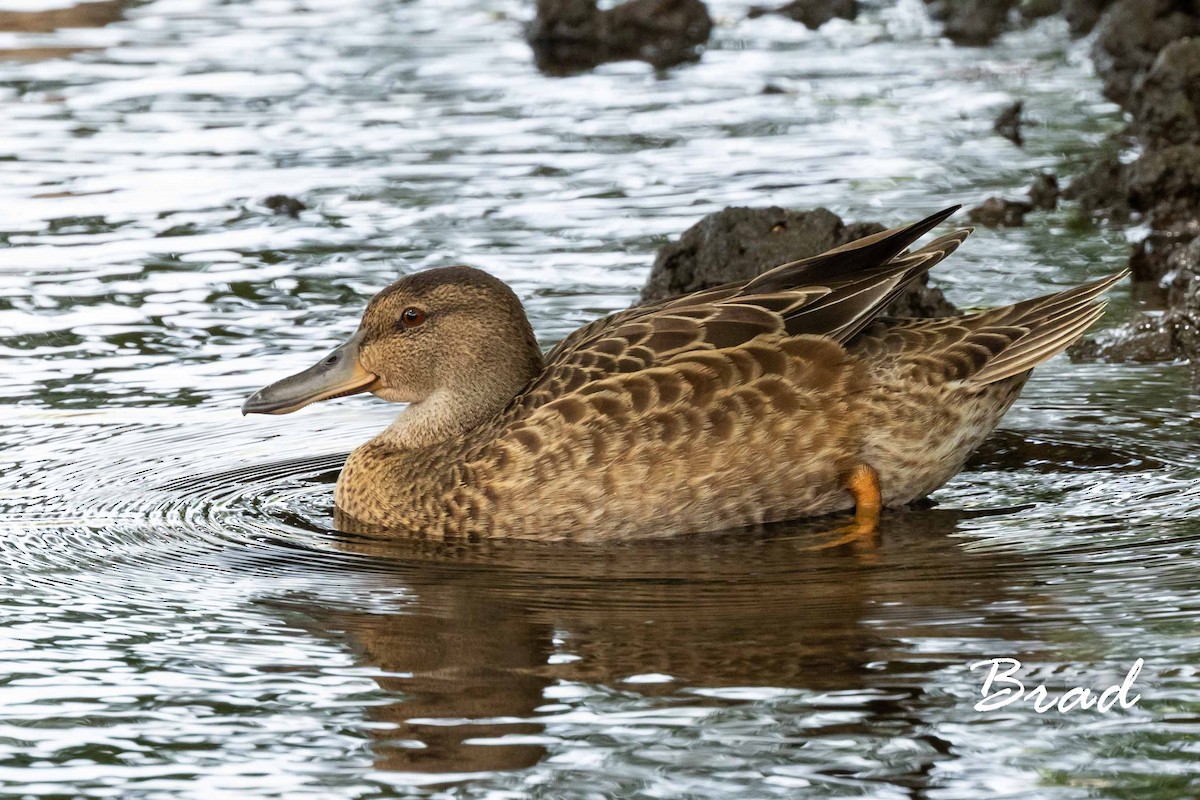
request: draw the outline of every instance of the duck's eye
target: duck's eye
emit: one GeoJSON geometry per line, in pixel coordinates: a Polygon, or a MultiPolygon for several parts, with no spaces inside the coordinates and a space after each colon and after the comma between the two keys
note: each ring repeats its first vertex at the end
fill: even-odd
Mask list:
{"type": "Polygon", "coordinates": [[[420,325],[425,319],[425,312],[419,308],[413,307],[408,307],[402,312],[401,319],[405,328],[411,328],[420,325]]]}

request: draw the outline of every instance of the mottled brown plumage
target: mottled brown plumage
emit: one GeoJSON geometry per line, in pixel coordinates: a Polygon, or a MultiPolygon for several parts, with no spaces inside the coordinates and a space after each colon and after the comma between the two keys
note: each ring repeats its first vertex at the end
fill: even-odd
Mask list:
{"type": "Polygon", "coordinates": [[[883,320],[878,316],[906,286],[958,247],[970,230],[958,230],[910,253],[905,248],[956,210],[950,209],[913,225],[883,232],[812,258],[779,267],[750,280],[623,311],[577,329],[543,358],[517,297],[499,280],[467,266],[425,271],[397,281],[371,300],[356,336],[319,366],[260,391],[245,404],[247,412],[282,413],[319,399],[362,391],[410,404],[392,426],[350,454],[334,496],[341,514],[391,535],[597,539],[628,539],[732,528],[853,508],[851,475],[878,476],[884,505],[900,506],[925,496],[954,476],[1016,398],[1031,369],[1077,339],[1104,311],[1100,295],[1122,275],[1003,308],[940,320],[883,320]]]}

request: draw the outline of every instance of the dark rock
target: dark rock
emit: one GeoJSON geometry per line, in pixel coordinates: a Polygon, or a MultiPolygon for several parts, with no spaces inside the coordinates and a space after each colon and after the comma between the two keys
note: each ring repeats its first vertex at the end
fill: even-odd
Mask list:
{"type": "Polygon", "coordinates": [[[761,94],[766,95],[780,95],[787,94],[787,91],[783,88],[775,84],[768,83],[761,89],[761,94]]]}
{"type": "Polygon", "coordinates": [[[1153,317],[1144,315],[1137,320],[1124,326],[1106,331],[1095,337],[1082,340],[1068,348],[1069,357],[1077,361],[1154,362],[1172,360],[1178,356],[1173,323],[1164,317],[1153,317]]]}
{"type": "MultiPolygon", "coordinates": [[[[1181,313],[1172,314],[1171,319],[1177,352],[1181,356],[1188,359],[1195,365],[1200,365],[1200,314],[1194,311],[1185,314],[1181,313]]],[[[1200,386],[1196,372],[1193,372],[1193,386],[1200,386]]],[[[1200,302],[1200,297],[1193,296],[1193,305],[1189,308],[1196,309],[1196,302],[1200,302]]]]}
{"type": "Polygon", "coordinates": [[[1150,150],[1128,166],[1128,200],[1131,208],[1151,215],[1151,226],[1161,229],[1200,216],[1200,145],[1176,145],[1157,150],[1150,150]]]}
{"type": "Polygon", "coordinates": [[[1018,4],[1018,0],[926,0],[931,16],[944,22],[943,34],[957,45],[980,46],[989,44],[1009,27],[1010,16],[1018,4]]]}
{"type": "Polygon", "coordinates": [[[1094,340],[1079,343],[1070,350],[1072,357],[1083,360],[1095,360],[1150,362],[1187,358],[1200,365],[1200,229],[1188,243],[1176,245],[1164,260],[1167,271],[1162,275],[1168,282],[1167,312],[1159,315],[1144,315],[1130,324],[1106,332],[1094,340]]]}
{"type": "Polygon", "coordinates": [[[1189,268],[1190,245],[1200,237],[1200,219],[1192,219],[1164,228],[1153,229],[1135,248],[1130,260],[1132,279],[1135,283],[1152,284],[1162,290],[1164,297],[1168,279],[1189,268]]]}
{"type": "Polygon", "coordinates": [[[706,6],[699,0],[631,0],[603,13],[611,18],[610,50],[623,58],[644,60],[658,69],[699,58],[699,48],[708,41],[713,25],[706,6]]]}
{"type": "Polygon", "coordinates": [[[1044,172],[1038,174],[1028,191],[1028,195],[1033,208],[1044,210],[1054,210],[1057,206],[1058,200],[1061,193],[1056,175],[1044,172]]]}
{"type": "Polygon", "coordinates": [[[1092,162],[1088,170],[1073,179],[1062,195],[1065,199],[1076,201],[1083,212],[1090,216],[1120,222],[1129,220],[1130,212],[1127,194],[1128,166],[1120,162],[1117,152],[1103,151],[1092,162]]]}
{"type": "Polygon", "coordinates": [[[554,74],[568,74],[589,69],[607,60],[603,38],[607,25],[602,25],[603,12],[597,7],[595,0],[537,0],[535,17],[526,30],[526,39],[533,50],[538,70],[554,74]]]}
{"type": "Polygon", "coordinates": [[[773,9],[757,6],[749,8],[748,18],[755,18],[768,14],[782,15],[803,24],[814,31],[835,17],[853,21],[858,15],[858,0],[792,0],[794,1],[773,9]]]}
{"type": "Polygon", "coordinates": [[[944,23],[949,17],[951,13],[951,0],[924,0],[926,6],[926,10],[931,19],[935,21],[944,23]]]}
{"type": "Polygon", "coordinates": [[[1200,364],[1200,0],[1115,0],[1100,19],[1093,55],[1107,95],[1133,112],[1133,131],[1143,152],[1134,162],[1122,165],[1116,152],[1108,152],[1071,184],[1063,195],[1078,200],[1086,212],[1125,222],[1135,211],[1145,216],[1151,231],[1135,247],[1130,260],[1135,296],[1165,307],[1163,315],[1147,316],[1073,349],[1076,356],[1141,361],[1188,357],[1200,364]]]}
{"type": "Polygon", "coordinates": [[[1068,24],[1069,32],[1074,36],[1083,36],[1091,32],[1107,8],[1115,0],[1062,0],[1062,13],[1068,24]]]}
{"type": "Polygon", "coordinates": [[[1051,16],[1061,12],[1063,4],[1063,0],[1021,0],[1019,10],[1021,17],[1027,20],[1033,20],[1051,16]]]}
{"type": "Polygon", "coordinates": [[[660,250],[642,294],[642,301],[655,300],[707,288],[731,281],[745,281],[774,266],[814,255],[861,237],[883,230],[882,226],[869,224],[845,225],[840,218],[823,208],[805,212],[773,207],[762,209],[731,207],[705,217],[686,231],[678,241],[670,243],[660,250]]]}
{"type": "Polygon", "coordinates": [[[298,217],[300,212],[308,208],[302,201],[293,197],[280,194],[269,196],[262,201],[263,205],[278,215],[286,215],[294,219],[298,217]]]}
{"type": "Polygon", "coordinates": [[[1018,100],[1002,110],[993,123],[993,128],[995,132],[1019,146],[1023,146],[1022,127],[1022,119],[1023,101],[1018,100]]]}
{"type": "Polygon", "coordinates": [[[1189,245],[1176,249],[1175,264],[1179,265],[1170,288],[1168,317],[1172,324],[1178,353],[1200,365],[1200,238],[1195,238],[1189,245]]]}
{"type": "Polygon", "coordinates": [[[1200,221],[1198,221],[1194,236],[1186,243],[1175,247],[1167,262],[1168,275],[1173,276],[1169,286],[1168,302],[1171,307],[1178,308],[1191,307],[1200,312],[1200,305],[1197,301],[1197,292],[1200,292],[1200,221]]]}
{"type": "Polygon", "coordinates": [[[1200,34],[1200,0],[1119,0],[1109,8],[1100,21],[1093,56],[1097,70],[1103,79],[1105,95],[1125,108],[1133,105],[1135,88],[1142,73],[1150,69],[1159,53],[1171,42],[1200,34]]]}
{"type": "Polygon", "coordinates": [[[920,318],[949,316],[958,312],[956,306],[947,299],[941,289],[928,285],[929,274],[924,274],[901,295],[886,311],[889,316],[900,318],[920,318]]]}
{"type": "Polygon", "coordinates": [[[1033,207],[1029,202],[1009,200],[997,197],[992,197],[985,200],[982,204],[971,209],[968,214],[971,221],[986,227],[1018,227],[1024,224],[1024,216],[1031,211],[1033,207]]]}
{"type": "MultiPolygon", "coordinates": [[[[845,223],[833,213],[823,208],[805,212],[774,207],[762,209],[734,207],[707,216],[687,230],[679,239],[664,246],[659,252],[641,296],[642,301],[653,301],[734,281],[744,281],[780,264],[812,256],[882,230],[883,226],[873,223],[845,223]]],[[[955,309],[937,289],[922,285],[911,288],[888,312],[898,316],[941,316],[954,313],[955,309]]]]}
{"type": "Polygon", "coordinates": [[[1200,142],[1200,38],[1194,37],[1172,42],[1161,51],[1148,73],[1143,77],[1133,98],[1134,130],[1148,147],[1200,142]]]}
{"type": "Polygon", "coordinates": [[[711,32],[712,21],[702,0],[631,0],[606,10],[599,10],[595,0],[538,0],[535,20],[528,27],[526,37],[533,50],[538,69],[550,75],[567,75],[590,69],[602,63],[624,60],[641,60],[661,69],[697,59],[711,32]]]}

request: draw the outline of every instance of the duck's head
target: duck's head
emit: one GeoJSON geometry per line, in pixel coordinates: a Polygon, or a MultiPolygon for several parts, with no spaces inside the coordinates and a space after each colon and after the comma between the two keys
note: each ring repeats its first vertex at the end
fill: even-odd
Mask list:
{"type": "Polygon", "coordinates": [[[542,356],[519,299],[504,282],[476,268],[457,266],[417,272],[391,284],[371,299],[353,336],[312,367],[262,388],[244,402],[242,413],[285,414],[319,401],[368,391],[384,400],[436,407],[441,416],[452,416],[456,427],[469,427],[500,411],[542,368],[542,356]]]}

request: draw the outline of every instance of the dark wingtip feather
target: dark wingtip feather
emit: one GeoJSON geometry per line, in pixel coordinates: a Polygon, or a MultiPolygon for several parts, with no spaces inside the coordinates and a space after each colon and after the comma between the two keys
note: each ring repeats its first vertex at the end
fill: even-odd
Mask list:
{"type": "Polygon", "coordinates": [[[749,281],[740,289],[742,294],[768,293],[807,284],[816,284],[847,279],[860,271],[881,267],[893,259],[922,236],[947,219],[963,206],[954,205],[916,222],[863,237],[812,257],[776,267],[749,281]]]}

